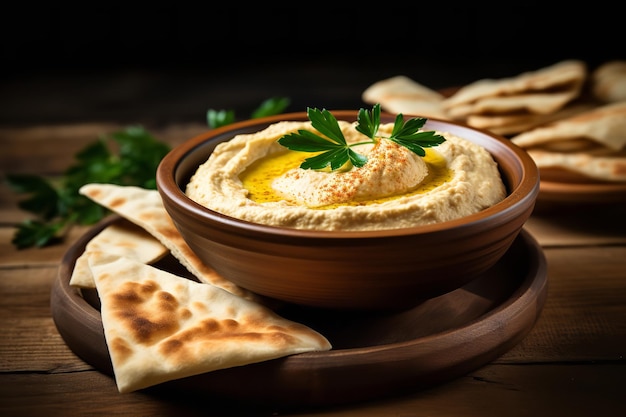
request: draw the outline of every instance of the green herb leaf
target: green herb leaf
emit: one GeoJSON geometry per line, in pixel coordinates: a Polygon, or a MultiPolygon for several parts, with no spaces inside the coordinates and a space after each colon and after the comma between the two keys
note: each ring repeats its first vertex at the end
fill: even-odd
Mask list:
{"type": "MultiPolygon", "coordinates": [[[[292,150],[304,152],[316,152],[326,150],[333,150],[342,145],[342,143],[329,140],[307,130],[300,130],[296,133],[291,133],[284,136],[279,140],[280,144],[292,150]]],[[[345,145],[345,138],[344,141],[343,145],[345,145]]]]}
{"type": "Polygon", "coordinates": [[[291,150],[305,152],[320,152],[318,155],[305,159],[299,168],[306,169],[324,170],[329,168],[333,171],[350,164],[356,167],[362,167],[367,161],[367,157],[355,152],[352,148],[360,145],[377,143],[380,139],[387,139],[407,148],[419,156],[425,156],[424,147],[431,147],[436,146],[444,142],[446,138],[431,131],[420,131],[428,119],[424,118],[412,118],[405,122],[402,113],[396,116],[391,136],[385,137],[379,135],[378,130],[380,126],[381,114],[380,104],[376,103],[371,111],[361,108],[358,113],[355,129],[371,140],[347,144],[338,122],[334,116],[327,110],[307,108],[307,115],[313,128],[324,136],[320,136],[308,130],[301,129],[294,133],[287,134],[278,139],[278,143],[291,150]]]}
{"type": "Polygon", "coordinates": [[[20,224],[11,242],[19,249],[25,249],[31,247],[43,247],[60,240],[61,238],[58,234],[64,225],[63,222],[58,221],[49,223],[35,220],[26,220],[20,224]]]}
{"type": "MultiPolygon", "coordinates": [[[[257,118],[280,114],[287,108],[290,103],[290,99],[285,97],[272,97],[262,102],[251,114],[251,118],[257,118]]],[[[235,112],[232,110],[223,110],[208,109],[206,115],[207,123],[210,128],[217,128],[236,122],[235,112]]]]}
{"type": "Polygon", "coordinates": [[[31,175],[6,175],[6,181],[15,192],[28,196],[18,203],[19,207],[33,214],[35,218],[26,220],[19,225],[13,240],[14,245],[21,249],[29,247],[42,247],[60,240],[73,224],[90,225],[100,220],[110,212],[78,192],[82,186],[89,183],[110,183],[122,185],[132,185],[150,189],[156,189],[156,169],[161,160],[170,150],[169,146],[156,140],[144,128],[137,126],[132,126],[125,129],[100,138],[80,151],[75,156],[75,161],[55,183],[45,178],[31,175]]]}
{"type": "Polygon", "coordinates": [[[441,135],[437,135],[434,131],[419,131],[423,126],[427,119],[423,118],[413,118],[404,123],[402,115],[397,115],[391,135],[388,139],[400,145],[405,147],[420,156],[425,156],[425,147],[434,147],[446,141],[441,135]]]}
{"type": "Polygon", "coordinates": [[[212,128],[216,128],[230,124],[235,123],[235,114],[233,110],[219,110],[209,109],[206,116],[208,126],[212,128]]]}
{"type": "Polygon", "coordinates": [[[287,108],[290,103],[290,99],[283,97],[275,97],[264,100],[261,104],[251,115],[252,118],[259,118],[279,114],[283,112],[287,108]]]}
{"type": "Polygon", "coordinates": [[[380,104],[376,103],[373,107],[371,112],[369,112],[365,109],[361,108],[358,113],[357,117],[357,121],[356,130],[362,133],[366,136],[370,138],[374,138],[377,134],[380,123],[380,115],[381,111],[380,104]]]}
{"type": "Polygon", "coordinates": [[[33,213],[46,220],[50,220],[56,216],[58,211],[59,197],[54,187],[42,178],[34,175],[15,175],[7,174],[6,179],[7,183],[12,189],[18,193],[29,195],[31,197],[21,200],[17,205],[23,210],[33,213]]]}

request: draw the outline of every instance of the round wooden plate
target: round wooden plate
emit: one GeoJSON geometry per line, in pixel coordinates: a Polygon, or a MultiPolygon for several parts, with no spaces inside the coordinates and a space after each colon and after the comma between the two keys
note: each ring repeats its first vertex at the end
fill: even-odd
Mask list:
{"type": "MultiPolygon", "coordinates": [[[[547,269],[545,257],[541,248],[528,232],[522,230],[508,251],[493,268],[465,287],[421,303],[404,312],[359,314],[283,305],[276,310],[281,316],[306,324],[324,334],[332,343],[333,349],[326,352],[304,353],[269,361],[212,372],[168,382],[145,390],[159,394],[182,393],[284,407],[336,405],[398,395],[419,390],[457,378],[494,360],[520,342],[533,327],[544,305],[547,291],[547,269]]],[[[99,311],[99,300],[95,290],[80,290],[68,285],[76,259],[84,252],[85,244],[107,225],[125,220],[115,216],[94,227],[74,244],[64,256],[51,293],[52,315],[59,332],[67,344],[77,355],[103,373],[113,376],[99,311]]],[[[173,257],[168,256],[154,265],[188,278],[189,274],[173,257]]]]}
{"type": "Polygon", "coordinates": [[[602,184],[596,183],[575,183],[552,181],[542,179],[540,181],[540,191],[537,200],[538,204],[553,203],[573,203],[596,204],[606,204],[620,202],[626,202],[626,183],[620,183],[613,184],[607,183],[602,184]]]}
{"type": "Polygon", "coordinates": [[[545,203],[569,203],[600,204],[613,203],[621,201],[626,201],[626,183],[620,182],[612,182],[596,180],[559,168],[540,168],[540,191],[537,202],[541,205],[545,203]]]}

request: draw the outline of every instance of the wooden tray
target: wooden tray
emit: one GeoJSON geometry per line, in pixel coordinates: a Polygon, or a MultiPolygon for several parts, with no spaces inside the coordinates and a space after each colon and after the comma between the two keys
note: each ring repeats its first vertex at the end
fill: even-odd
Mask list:
{"type": "MultiPolygon", "coordinates": [[[[335,405],[399,395],[433,386],[461,376],[497,358],[521,341],[533,327],[544,305],[547,289],[547,269],[542,247],[523,229],[504,257],[489,271],[465,287],[422,303],[409,310],[397,313],[356,314],[284,305],[276,310],[283,316],[306,324],[324,334],[333,344],[332,351],[306,353],[264,362],[212,372],[168,382],[145,390],[160,395],[181,393],[286,407],[335,405]]],[[[76,242],[65,254],[51,292],[52,315],[59,332],[69,347],[81,358],[105,374],[113,375],[100,317],[98,296],[95,290],[80,290],[70,286],[69,282],[75,261],[84,251],[85,245],[108,224],[127,221],[113,216],[92,229],[76,242]]],[[[186,277],[190,276],[173,257],[168,256],[154,265],[186,277]]]]}

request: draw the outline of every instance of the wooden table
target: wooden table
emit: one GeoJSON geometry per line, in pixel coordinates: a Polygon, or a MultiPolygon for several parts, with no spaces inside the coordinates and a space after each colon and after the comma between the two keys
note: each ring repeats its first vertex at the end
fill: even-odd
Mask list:
{"type": "MultiPolygon", "coordinates": [[[[498,416],[623,416],[626,401],[626,203],[599,207],[564,207],[536,212],[525,227],[543,247],[548,263],[548,297],[539,321],[524,340],[500,358],[456,380],[402,397],[318,410],[300,410],[292,411],[253,408],[212,397],[174,400],[162,398],[142,392],[119,395],[113,379],[99,372],[77,357],[66,345],[57,331],[50,312],[50,292],[61,258],[70,245],[88,229],[74,228],[64,243],[40,249],[17,250],[11,243],[16,224],[27,216],[16,207],[16,196],[3,184],[0,190],[0,387],[0,416],[106,415],[135,416],[256,416],[287,415],[310,416],[498,416]]],[[[4,173],[60,174],[72,161],[72,155],[100,134],[116,130],[119,126],[112,123],[85,123],[81,124],[0,128],[0,169],[4,173]]],[[[156,137],[174,145],[206,129],[204,124],[181,123],[172,125],[146,126],[156,137]]]]}

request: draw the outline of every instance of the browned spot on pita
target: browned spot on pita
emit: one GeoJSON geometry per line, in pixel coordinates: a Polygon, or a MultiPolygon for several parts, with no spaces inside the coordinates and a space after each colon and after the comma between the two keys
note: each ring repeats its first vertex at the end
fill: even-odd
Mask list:
{"type": "Polygon", "coordinates": [[[133,348],[126,343],[124,339],[120,338],[114,338],[109,344],[109,348],[113,353],[119,361],[120,363],[124,363],[132,356],[134,352],[133,348]]]}
{"type": "Polygon", "coordinates": [[[95,189],[91,189],[85,193],[85,195],[93,199],[96,199],[101,198],[102,193],[98,190],[95,189]]]}
{"type": "Polygon", "coordinates": [[[159,286],[154,281],[149,281],[143,284],[128,282],[123,284],[118,292],[110,297],[111,308],[115,313],[118,320],[122,321],[132,334],[134,339],[140,343],[151,344],[167,335],[172,334],[178,330],[178,317],[174,314],[178,307],[178,302],[172,294],[160,290],[159,286]]]}
{"type": "Polygon", "coordinates": [[[128,201],[124,198],[117,198],[119,199],[114,199],[110,202],[110,206],[113,210],[117,208],[117,207],[124,206],[127,202],[128,201]]]}

